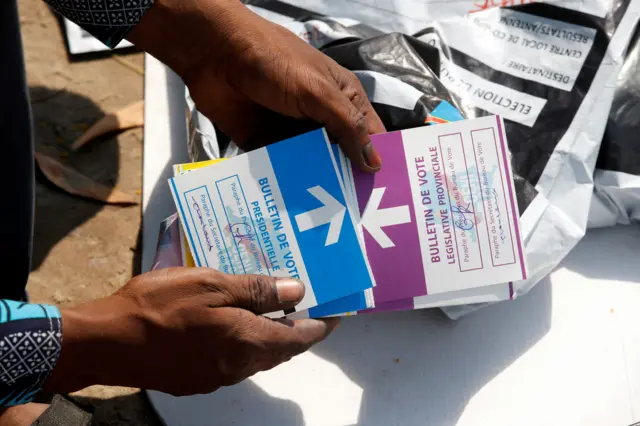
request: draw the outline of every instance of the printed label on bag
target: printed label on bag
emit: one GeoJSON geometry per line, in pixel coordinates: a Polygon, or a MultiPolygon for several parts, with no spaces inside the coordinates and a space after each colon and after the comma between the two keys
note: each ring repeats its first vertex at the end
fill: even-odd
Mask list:
{"type": "MultiPolygon", "coordinates": [[[[476,107],[504,118],[527,126],[533,127],[547,100],[512,89],[502,85],[491,82],[450,62],[445,56],[440,56],[441,63],[440,78],[447,89],[461,98],[463,109],[468,110],[476,107]]],[[[435,47],[440,48],[438,36],[434,34],[427,34],[418,38],[435,47]]]]}
{"type": "Polygon", "coordinates": [[[444,41],[451,47],[476,59],[497,70],[525,79],[537,82],[566,91],[571,91],[593,44],[597,30],[506,9],[492,9],[485,12],[445,21],[439,24],[444,41]]]}

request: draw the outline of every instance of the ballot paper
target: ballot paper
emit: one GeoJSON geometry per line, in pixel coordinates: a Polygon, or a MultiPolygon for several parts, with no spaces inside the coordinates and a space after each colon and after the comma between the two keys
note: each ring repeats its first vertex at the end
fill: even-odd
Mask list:
{"type": "Polygon", "coordinates": [[[317,130],[210,166],[194,170],[170,179],[169,183],[196,267],[207,266],[231,274],[259,274],[300,279],[306,286],[306,295],[295,310],[302,310],[337,300],[372,288],[374,283],[352,215],[346,204],[344,190],[327,136],[323,130],[317,130]]]}
{"type": "MultiPolygon", "coordinates": [[[[374,308],[370,312],[418,309],[468,303],[475,292],[495,294],[496,301],[513,298],[512,281],[526,279],[527,274],[519,223],[519,217],[502,118],[495,116],[372,136],[372,142],[383,160],[382,170],[374,175],[355,170],[340,150],[336,152],[341,177],[346,188],[347,200],[356,211],[356,219],[377,286],[372,289],[374,308]]],[[[338,315],[339,306],[315,308],[329,315],[338,315]]],[[[349,315],[358,309],[349,309],[349,315]]]]}
{"type": "Polygon", "coordinates": [[[378,287],[374,289],[375,301],[380,302],[437,294],[523,279],[527,276],[519,225],[519,215],[501,117],[491,116],[482,118],[414,129],[374,136],[372,142],[384,161],[383,170],[373,175],[353,170],[353,190],[361,216],[360,224],[365,230],[364,241],[378,287]],[[403,265],[394,270],[390,265],[403,265]]]}
{"type": "MultiPolygon", "coordinates": [[[[374,308],[372,288],[363,292],[355,293],[346,297],[311,308],[302,316],[314,318],[320,318],[337,315],[337,314],[346,315],[352,311],[362,311],[374,308]]],[[[178,226],[179,230],[179,250],[181,257],[181,265],[187,267],[195,267],[195,262],[189,248],[187,237],[184,232],[182,226],[178,226]]],[[[199,169],[222,162],[225,158],[191,163],[178,164],[173,166],[174,176],[178,176],[199,169]]],[[[335,143],[332,147],[334,154],[334,158],[339,158],[339,147],[335,143]]],[[[338,163],[339,177],[342,183],[342,165],[338,163]]]]}

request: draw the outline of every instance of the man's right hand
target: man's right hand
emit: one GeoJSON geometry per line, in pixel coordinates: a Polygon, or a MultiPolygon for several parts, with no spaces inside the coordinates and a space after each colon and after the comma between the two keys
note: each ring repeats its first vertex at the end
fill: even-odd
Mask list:
{"type": "Polygon", "coordinates": [[[300,281],[262,276],[233,276],[203,268],[177,268],[156,271],[136,277],[113,296],[62,310],[63,344],[60,358],[44,389],[53,392],[71,392],[96,384],[137,387],[157,390],[175,395],[184,395],[213,392],[220,387],[235,384],[261,371],[268,370],[307,350],[313,345],[323,340],[338,324],[338,320],[269,320],[260,314],[291,308],[303,299],[304,287],[300,281]]]}

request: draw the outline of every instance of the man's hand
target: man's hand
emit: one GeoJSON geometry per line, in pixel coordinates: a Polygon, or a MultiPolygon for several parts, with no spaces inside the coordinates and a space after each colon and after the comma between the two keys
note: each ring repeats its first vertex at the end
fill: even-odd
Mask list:
{"type": "Polygon", "coordinates": [[[338,324],[338,320],[269,320],[260,314],[291,308],[304,297],[304,287],[300,281],[262,276],[233,276],[203,268],[177,268],[156,271],[135,278],[113,296],[73,308],[61,309],[64,338],[61,356],[44,389],[53,392],[72,392],[94,384],[138,387],[157,390],[176,395],[184,395],[213,392],[220,387],[235,384],[258,372],[268,370],[307,350],[313,345],[323,340],[338,324]]]}
{"type": "Polygon", "coordinates": [[[307,44],[289,31],[260,17],[246,8],[237,0],[156,0],[155,4],[134,29],[129,37],[133,42],[170,66],[184,79],[199,110],[211,119],[245,151],[301,133],[318,123],[326,127],[330,136],[363,171],[377,171],[381,165],[381,160],[370,142],[369,135],[384,132],[385,128],[370,103],[357,77],[328,57],[307,44]],[[300,121],[283,120],[283,116],[295,118],[300,121]]]}

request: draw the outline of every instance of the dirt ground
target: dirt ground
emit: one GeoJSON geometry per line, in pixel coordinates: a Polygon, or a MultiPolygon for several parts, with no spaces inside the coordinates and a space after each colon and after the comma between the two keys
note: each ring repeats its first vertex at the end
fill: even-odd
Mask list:
{"type": "MultiPolygon", "coordinates": [[[[78,152],[70,153],[69,146],[88,126],[104,115],[143,98],[143,76],[106,54],[99,58],[70,60],[58,20],[42,0],[19,0],[23,41],[34,117],[36,149],[56,157],[100,182],[140,197],[142,166],[142,129],[136,129],[96,140],[78,152]]],[[[72,304],[108,295],[126,283],[139,269],[139,235],[141,214],[139,206],[125,208],[109,206],[68,195],[49,183],[40,174],[37,179],[36,224],[32,273],[27,287],[32,301],[57,304],[72,304]]],[[[78,399],[95,407],[95,425],[160,425],[142,392],[136,389],[94,387],[78,393],[78,399]]],[[[129,53],[122,57],[139,67],[143,67],[143,54],[129,53]]]]}

